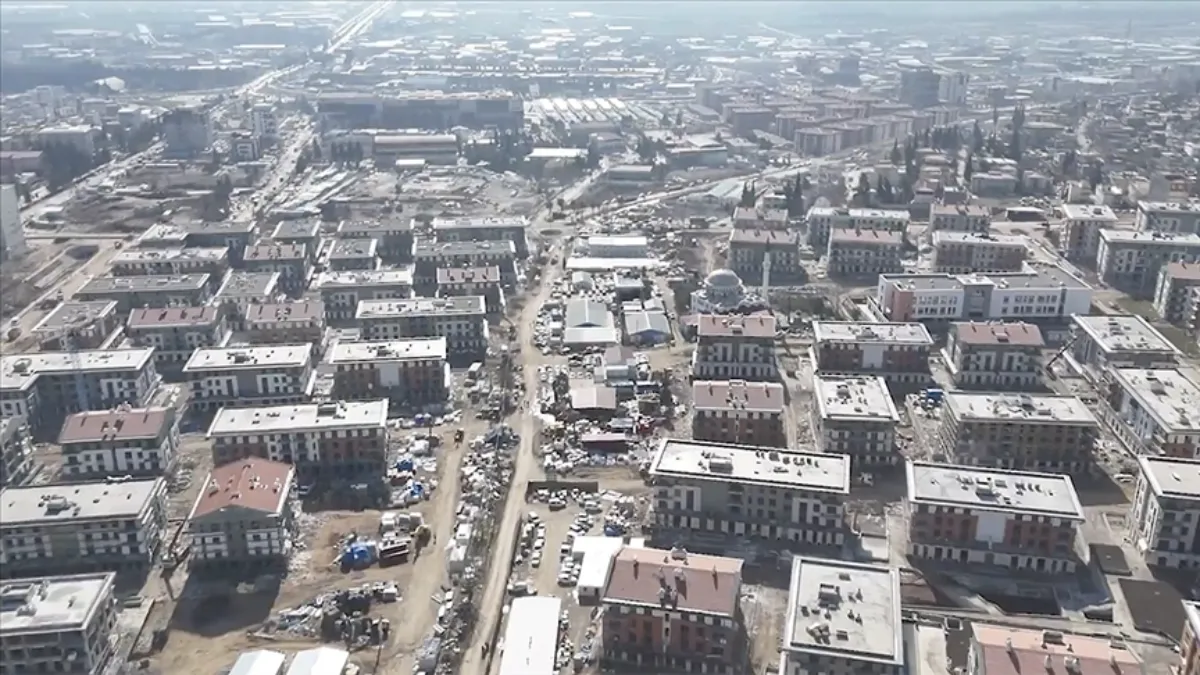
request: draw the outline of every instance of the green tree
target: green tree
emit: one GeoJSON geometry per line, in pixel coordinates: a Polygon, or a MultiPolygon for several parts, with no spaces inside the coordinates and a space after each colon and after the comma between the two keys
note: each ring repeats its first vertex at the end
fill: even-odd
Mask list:
{"type": "Polygon", "coordinates": [[[963,176],[963,180],[964,184],[969,185],[974,171],[973,165],[974,163],[973,155],[969,153],[964,161],[963,176]]]}
{"type": "Polygon", "coordinates": [[[983,150],[984,146],[984,135],[978,120],[976,120],[973,125],[972,134],[972,151],[977,153],[983,150]]]}
{"type": "Polygon", "coordinates": [[[890,155],[890,161],[893,166],[899,166],[902,159],[902,155],[899,146],[898,138],[894,142],[890,155]]]}

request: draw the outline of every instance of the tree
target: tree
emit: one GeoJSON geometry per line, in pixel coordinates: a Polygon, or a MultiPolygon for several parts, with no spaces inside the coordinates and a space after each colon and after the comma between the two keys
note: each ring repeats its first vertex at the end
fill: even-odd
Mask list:
{"type": "Polygon", "coordinates": [[[1093,193],[1094,193],[1103,182],[1104,176],[1102,163],[1098,161],[1092,163],[1089,169],[1088,178],[1089,184],[1093,193]]]}
{"type": "Polygon", "coordinates": [[[890,156],[891,165],[896,166],[900,165],[902,158],[901,152],[899,146],[898,139],[894,141],[890,156]]]}
{"type": "Polygon", "coordinates": [[[588,169],[597,169],[600,167],[601,159],[601,155],[595,143],[590,143],[587,148],[586,165],[588,169]]]}
{"type": "Polygon", "coordinates": [[[754,185],[749,182],[745,182],[743,186],[743,191],[738,206],[741,207],[751,208],[755,206],[757,201],[757,193],[754,185]]]}
{"type": "Polygon", "coordinates": [[[973,169],[974,160],[972,154],[969,153],[964,161],[963,174],[963,183],[969,186],[973,173],[974,167],[973,169]]]}
{"type": "Polygon", "coordinates": [[[299,174],[303,173],[308,168],[310,159],[309,158],[309,153],[305,152],[306,153],[301,153],[296,162],[294,173],[299,174]]]}
{"type": "Polygon", "coordinates": [[[984,135],[977,119],[974,123],[972,133],[972,151],[977,153],[983,150],[984,146],[984,135]]]}
{"type": "Polygon", "coordinates": [[[862,206],[866,206],[870,204],[870,195],[871,189],[869,181],[869,175],[864,170],[859,177],[855,189],[855,198],[862,206]]]}
{"type": "Polygon", "coordinates": [[[28,185],[23,182],[16,182],[14,185],[17,193],[21,200],[26,204],[32,203],[32,194],[28,185]]]}
{"type": "Polygon", "coordinates": [[[684,127],[684,116],[682,111],[678,111],[676,115],[675,122],[675,127],[684,127]]]}
{"type": "Polygon", "coordinates": [[[322,159],[322,152],[320,144],[317,139],[314,138],[311,144],[310,149],[310,154],[315,161],[320,162],[322,159]]]}
{"type": "Polygon", "coordinates": [[[1062,160],[1061,170],[1064,177],[1072,176],[1077,167],[1077,153],[1073,150],[1069,150],[1064,153],[1062,160]]]}

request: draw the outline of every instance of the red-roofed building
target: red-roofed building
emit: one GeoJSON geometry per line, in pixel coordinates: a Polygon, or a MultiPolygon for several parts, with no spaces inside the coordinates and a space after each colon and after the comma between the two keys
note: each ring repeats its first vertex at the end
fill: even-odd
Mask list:
{"type": "Polygon", "coordinates": [[[58,439],[63,454],[63,474],[69,480],[127,475],[145,477],[162,475],[168,471],[174,459],[179,443],[178,419],[175,408],[130,408],[76,413],[66,418],[58,439]]]}
{"type": "Polygon", "coordinates": [[[1037,325],[1020,322],[956,322],[951,324],[943,356],[956,388],[995,391],[1022,391],[1037,390],[1042,387],[1043,358],[1042,351],[1047,346],[1037,325]]]}
{"type": "Polygon", "coordinates": [[[695,379],[738,379],[750,381],[773,381],[778,379],[778,366],[775,353],[776,318],[769,314],[743,315],[723,315],[701,314],[696,319],[697,343],[692,362],[692,374],[695,379]]]}
{"type": "Polygon", "coordinates": [[[968,657],[968,675],[1116,675],[1145,675],[1145,664],[1135,653],[1123,647],[1115,646],[1113,640],[1057,632],[1008,627],[972,622],[973,637],[968,657]]]}
{"type": "Polygon", "coordinates": [[[711,380],[693,382],[692,405],[695,412],[693,420],[693,439],[704,441],[779,448],[787,448],[787,434],[784,423],[785,395],[783,384],[775,382],[747,382],[743,380],[711,380]]]}
{"type": "Polygon", "coordinates": [[[188,530],[191,541],[191,558],[193,567],[240,570],[269,568],[284,564],[291,550],[292,512],[290,498],[294,475],[293,465],[250,456],[215,468],[206,479],[189,517],[188,530]]]}

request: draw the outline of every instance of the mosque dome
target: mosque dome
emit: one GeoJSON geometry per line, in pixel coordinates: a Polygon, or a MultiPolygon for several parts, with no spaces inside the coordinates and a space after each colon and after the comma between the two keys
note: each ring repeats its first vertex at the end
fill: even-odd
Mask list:
{"type": "Polygon", "coordinates": [[[722,289],[730,289],[739,287],[743,284],[737,274],[731,270],[727,269],[718,269],[710,273],[705,280],[705,285],[708,287],[722,289]]]}

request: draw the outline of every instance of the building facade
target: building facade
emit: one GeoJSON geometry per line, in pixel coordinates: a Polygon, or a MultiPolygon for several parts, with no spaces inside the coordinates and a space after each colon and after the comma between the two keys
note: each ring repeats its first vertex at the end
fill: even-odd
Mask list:
{"type": "Polygon", "coordinates": [[[956,322],[951,324],[943,357],[956,388],[995,391],[1036,391],[1044,386],[1043,374],[1045,342],[1037,325],[1018,322],[956,322]]]}
{"type": "Polygon", "coordinates": [[[303,300],[277,303],[260,303],[249,306],[242,323],[243,333],[247,340],[256,345],[309,343],[320,344],[324,338],[326,325],[324,304],[320,301],[303,300]]]}
{"type": "Polygon", "coordinates": [[[194,307],[204,305],[211,296],[210,274],[205,273],[163,276],[155,275],[116,277],[92,277],[75,295],[76,300],[89,301],[116,301],[118,313],[123,319],[133,310],[141,308],[162,308],[178,306],[194,307]]]}
{"type": "Polygon", "coordinates": [[[91,574],[25,578],[0,584],[0,595],[5,601],[0,607],[0,672],[13,675],[25,673],[62,673],[66,675],[99,675],[107,671],[116,656],[118,642],[112,638],[118,622],[119,608],[114,592],[116,575],[110,571],[91,574]]]}
{"type": "Polygon", "coordinates": [[[1196,524],[1200,518],[1200,460],[1180,457],[1162,457],[1143,455],[1138,457],[1139,475],[1132,504],[1131,521],[1131,541],[1148,565],[1165,568],[1200,569],[1200,538],[1196,524]]]}
{"type": "Polygon", "coordinates": [[[983,273],[1008,273],[1023,271],[1027,253],[1027,238],[1021,235],[980,234],[951,231],[937,231],[932,234],[933,258],[933,272],[938,273],[954,274],[983,273]]]}
{"type": "Polygon", "coordinates": [[[926,327],[917,323],[872,323],[813,321],[813,348],[816,371],[823,375],[877,375],[883,377],[890,387],[899,392],[923,387],[931,381],[929,359],[934,342],[926,327]]]}
{"type": "Polygon", "coordinates": [[[787,447],[787,432],[784,422],[786,403],[783,384],[773,382],[749,382],[738,380],[694,381],[692,386],[693,438],[703,441],[780,448],[787,447]]]}
{"type": "Polygon", "coordinates": [[[831,230],[838,229],[879,230],[906,233],[911,220],[908,210],[892,210],[822,207],[812,207],[806,216],[808,244],[816,251],[825,250],[831,230]]]}
{"type": "Polygon", "coordinates": [[[943,454],[956,464],[1025,471],[1086,472],[1093,470],[1093,451],[1100,433],[1099,422],[1089,408],[1077,397],[1052,394],[1010,394],[951,391],[945,394],[938,441],[943,454]]]}
{"type": "Polygon", "coordinates": [[[800,260],[799,242],[796,233],[787,230],[751,229],[735,229],[730,232],[728,260],[730,269],[754,286],[759,286],[764,282],[770,285],[802,284],[807,278],[800,260]]]}
{"type": "Polygon", "coordinates": [[[215,467],[207,477],[188,517],[187,532],[191,543],[190,562],[193,568],[207,571],[235,571],[240,573],[286,569],[286,562],[291,552],[295,526],[291,496],[295,473],[291,464],[251,456],[215,467]]]}
{"type": "Polygon", "coordinates": [[[1162,266],[1155,286],[1154,307],[1159,317],[1168,322],[1193,331],[1200,323],[1200,264],[1181,262],[1171,262],[1162,266]]]}
{"type": "Polygon", "coordinates": [[[405,299],[412,297],[414,282],[412,268],[399,268],[368,271],[326,272],[317,275],[310,286],[311,290],[316,291],[324,305],[327,323],[349,322],[354,319],[360,302],[405,299]]]}
{"type": "Polygon", "coordinates": [[[311,261],[306,246],[302,244],[273,242],[252,245],[245,250],[243,264],[245,271],[260,273],[278,273],[277,291],[292,295],[301,293],[307,289],[309,278],[312,271],[311,261]]]}
{"type": "Polygon", "coordinates": [[[837,228],[830,232],[826,254],[827,272],[831,278],[874,278],[878,275],[899,273],[902,269],[902,260],[904,248],[904,234],[899,232],[837,228]]]}
{"type": "Polygon", "coordinates": [[[58,437],[63,458],[62,475],[67,480],[95,479],[116,476],[150,477],[167,475],[171,471],[180,445],[179,422],[175,408],[122,408],[117,410],[84,412],[68,416],[58,437]]]}
{"type": "Polygon", "coordinates": [[[308,344],[241,347],[203,348],[195,350],[182,369],[183,379],[189,383],[191,392],[191,408],[208,413],[225,407],[279,405],[299,403],[309,400],[314,384],[315,375],[312,345],[308,344]]]}
{"type": "Polygon", "coordinates": [[[490,335],[487,322],[486,301],[483,296],[458,296],[447,298],[412,298],[400,300],[364,300],[359,303],[355,314],[363,340],[391,340],[418,337],[445,337],[450,354],[477,354],[486,352],[490,335]]]}
{"type": "Polygon", "coordinates": [[[1099,250],[1096,261],[1096,271],[1103,281],[1113,287],[1135,297],[1147,299],[1154,296],[1161,269],[1169,263],[1200,264],[1200,233],[1169,233],[1158,231],[1105,230],[1101,232],[1099,250]]]}
{"type": "Polygon", "coordinates": [[[813,375],[813,394],[816,404],[814,411],[814,427],[817,431],[818,445],[824,452],[849,455],[853,470],[858,471],[874,466],[895,464],[899,458],[896,448],[896,428],[901,420],[886,383],[881,377],[827,376],[813,375]]]}
{"type": "Polygon", "coordinates": [[[1200,388],[1178,370],[1173,368],[1109,368],[1108,408],[1114,413],[1111,427],[1121,441],[1135,453],[1177,458],[1191,458],[1200,456],[1200,388]]]}
{"type": "Polygon", "coordinates": [[[692,357],[692,377],[697,380],[716,380],[723,379],[753,381],[774,381],[780,376],[775,347],[776,319],[771,314],[749,315],[725,315],[703,314],[697,317],[697,341],[692,357]]]}
{"type": "Polygon", "coordinates": [[[932,204],[930,208],[929,225],[929,232],[954,232],[981,235],[985,235],[990,232],[992,219],[990,209],[981,205],[955,204],[932,204]]]}
{"type": "Polygon", "coordinates": [[[197,307],[174,307],[158,309],[136,309],[131,312],[126,324],[125,334],[133,345],[145,348],[153,348],[155,367],[166,381],[180,381],[183,367],[196,349],[225,346],[231,335],[224,309],[216,304],[197,307]]]}
{"type": "Polygon", "coordinates": [[[527,258],[531,252],[527,239],[528,220],[522,216],[501,216],[499,217],[472,217],[434,218],[431,227],[438,242],[483,241],[512,241],[518,258],[527,258]]]}
{"type": "Polygon", "coordinates": [[[0,421],[0,488],[10,485],[18,486],[24,484],[32,472],[32,458],[34,447],[32,434],[24,418],[20,417],[2,417],[0,421]]]}
{"type": "Polygon", "coordinates": [[[332,368],[334,376],[334,396],[340,400],[357,400],[386,398],[397,408],[445,404],[448,398],[451,384],[450,368],[447,362],[446,338],[438,337],[382,341],[340,342],[332,346],[325,355],[325,362],[332,368]]]}

